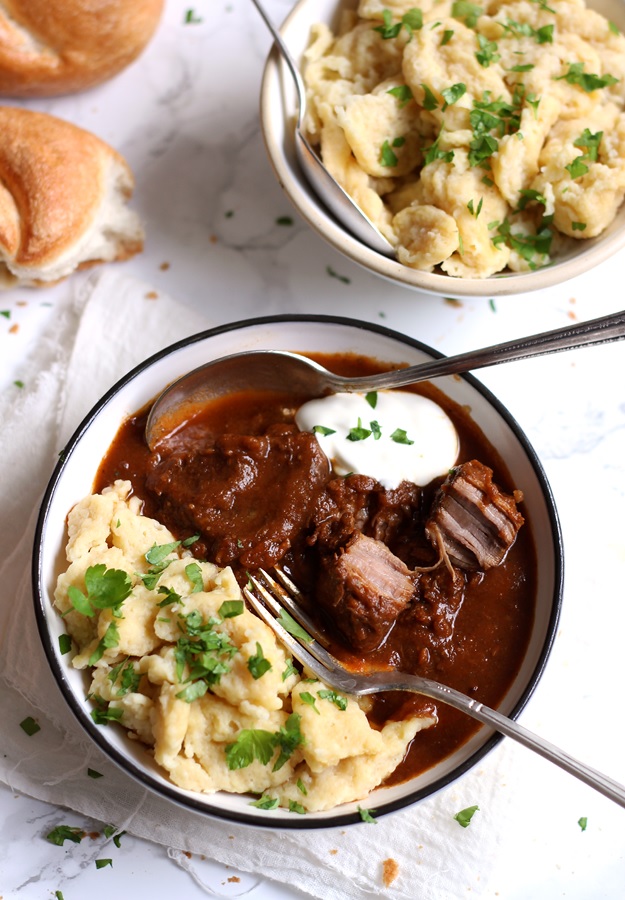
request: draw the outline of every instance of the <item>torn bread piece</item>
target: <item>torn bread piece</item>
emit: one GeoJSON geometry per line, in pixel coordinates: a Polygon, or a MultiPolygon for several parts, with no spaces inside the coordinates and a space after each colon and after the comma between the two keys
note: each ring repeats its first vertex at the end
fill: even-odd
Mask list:
{"type": "Polygon", "coordinates": [[[125,159],[106,143],[86,130],[47,114],[13,107],[0,107],[0,287],[51,285],[65,278],[78,269],[99,263],[126,259],[143,250],[144,234],[138,215],[126,206],[134,190],[134,177],[125,159]]]}

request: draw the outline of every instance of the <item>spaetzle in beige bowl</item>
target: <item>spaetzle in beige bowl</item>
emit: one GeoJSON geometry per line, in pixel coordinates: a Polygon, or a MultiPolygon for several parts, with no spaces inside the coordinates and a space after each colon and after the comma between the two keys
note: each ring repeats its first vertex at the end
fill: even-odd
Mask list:
{"type": "Polygon", "coordinates": [[[283,36],[301,61],[308,97],[305,131],[333,175],[394,246],[397,258],[388,260],[355,240],[323,209],[305,183],[290,148],[290,99],[278,60],[272,56],[267,63],[262,92],[262,120],[269,156],[290,198],[310,224],[341,251],[382,276],[433,293],[457,295],[518,293],[548,286],[579,274],[614,253],[624,242],[625,148],[625,38],[617,26],[625,21],[625,8],[620,0],[600,4],[578,0],[495,0],[479,5],[461,0],[361,0],[360,4],[300,1],[283,27],[283,36]]]}

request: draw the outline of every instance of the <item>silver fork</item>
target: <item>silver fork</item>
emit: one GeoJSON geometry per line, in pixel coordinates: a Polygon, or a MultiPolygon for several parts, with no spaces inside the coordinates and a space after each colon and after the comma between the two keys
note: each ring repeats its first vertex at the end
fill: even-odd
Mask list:
{"type": "Polygon", "coordinates": [[[249,584],[243,590],[244,595],[254,610],[274,631],[278,638],[301,664],[332,689],[354,696],[362,696],[392,690],[410,691],[441,701],[463,712],[544,757],[621,806],[625,808],[625,786],[574,758],[564,751],[524,727],[514,720],[452,688],[430,679],[393,670],[364,674],[352,673],[325,648],[326,640],[313,621],[301,607],[303,597],[300,591],[279,567],[274,567],[275,578],[261,568],[258,575],[249,575],[249,584]]]}

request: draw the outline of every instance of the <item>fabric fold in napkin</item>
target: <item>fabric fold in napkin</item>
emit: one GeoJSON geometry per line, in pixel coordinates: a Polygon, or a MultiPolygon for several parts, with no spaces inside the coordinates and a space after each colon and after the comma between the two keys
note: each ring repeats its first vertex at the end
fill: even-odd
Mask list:
{"type": "Polygon", "coordinates": [[[0,395],[1,432],[0,451],[5,473],[0,486],[0,532],[4,552],[0,575],[0,720],[2,724],[0,778],[14,790],[60,805],[181,852],[207,856],[233,867],[288,884],[315,897],[360,900],[378,895],[397,900],[432,900],[478,892],[487,881],[495,847],[485,848],[479,822],[463,830],[453,816],[462,809],[478,803],[492,815],[502,814],[509,797],[499,773],[514,748],[499,746],[482,764],[446,790],[415,807],[349,828],[261,832],[190,813],[153,795],[121,771],[88,740],[66,706],[43,653],[35,621],[30,582],[32,543],[38,508],[58,452],[99,397],[135,365],[165,345],[211,326],[201,316],[115,269],[87,279],[44,336],[20,396],[0,395]],[[19,725],[29,715],[37,721],[41,730],[29,738],[19,725]],[[87,768],[98,770],[104,778],[88,778],[87,768]]]}

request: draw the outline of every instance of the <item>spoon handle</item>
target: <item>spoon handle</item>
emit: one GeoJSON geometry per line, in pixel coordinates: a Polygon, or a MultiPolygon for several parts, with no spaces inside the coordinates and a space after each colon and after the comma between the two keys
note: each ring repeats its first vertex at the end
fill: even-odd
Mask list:
{"type": "Polygon", "coordinates": [[[303,121],[306,110],[306,92],[304,83],[301,74],[297,65],[278,29],[269,17],[266,11],[258,0],[252,0],[252,2],[263,19],[273,37],[276,44],[286,63],[295,83],[298,103],[297,126],[300,127],[303,121]]]}
{"type": "Polygon", "coordinates": [[[451,706],[470,715],[477,720],[514,740],[550,761],[621,806],[625,808],[625,786],[604,774],[573,757],[564,750],[554,745],[496,710],[490,708],[445,685],[430,680],[397,673],[395,679],[398,688],[415,691],[442,701],[451,706]]]}
{"type": "Polygon", "coordinates": [[[440,376],[464,373],[479,368],[553,353],[578,347],[608,343],[625,339],[625,310],[607,316],[514,340],[453,356],[446,357],[403,369],[372,376],[351,379],[345,378],[337,379],[337,390],[363,391],[396,388],[440,376]]]}

